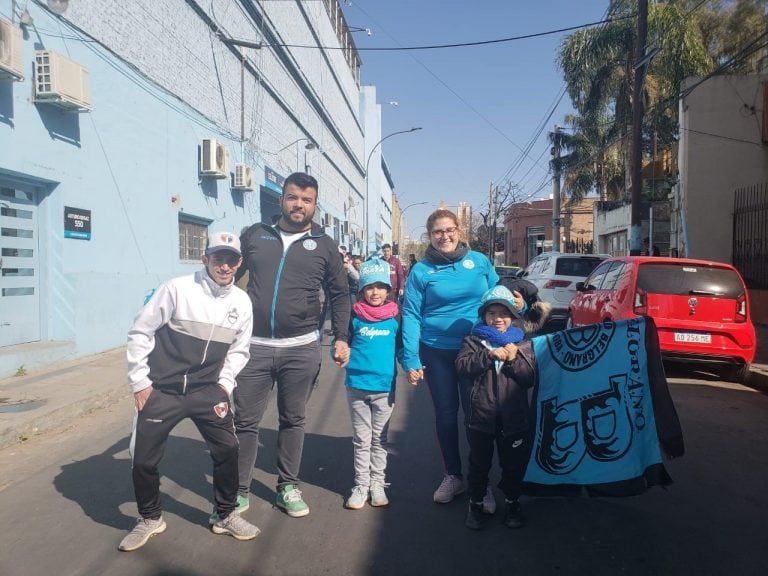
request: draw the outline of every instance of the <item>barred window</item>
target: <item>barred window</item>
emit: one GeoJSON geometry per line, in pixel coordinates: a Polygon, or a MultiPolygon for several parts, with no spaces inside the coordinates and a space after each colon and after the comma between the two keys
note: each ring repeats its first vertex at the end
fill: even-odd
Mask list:
{"type": "Polygon", "coordinates": [[[208,227],[212,220],[191,216],[187,214],[179,213],[179,256],[180,260],[184,260],[199,261],[204,253],[206,247],[208,235],[208,227]]]}

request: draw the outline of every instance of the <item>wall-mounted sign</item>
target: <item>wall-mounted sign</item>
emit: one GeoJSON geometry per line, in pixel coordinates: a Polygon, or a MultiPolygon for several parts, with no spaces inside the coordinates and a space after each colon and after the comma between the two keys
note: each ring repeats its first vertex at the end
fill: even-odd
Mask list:
{"type": "Polygon", "coordinates": [[[71,238],[89,240],[91,239],[91,211],[64,206],[64,238],[71,238]]]}
{"type": "Polygon", "coordinates": [[[269,167],[265,165],[265,186],[281,194],[285,178],[279,174],[269,167]]]}

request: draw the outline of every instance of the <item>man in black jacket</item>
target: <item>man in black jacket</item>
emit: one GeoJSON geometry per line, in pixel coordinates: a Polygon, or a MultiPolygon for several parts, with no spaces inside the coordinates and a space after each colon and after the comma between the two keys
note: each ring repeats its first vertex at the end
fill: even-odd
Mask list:
{"type": "Polygon", "coordinates": [[[239,469],[238,512],[244,512],[249,506],[248,498],[257,451],[259,426],[268,402],[271,389],[276,383],[279,420],[277,444],[277,465],[278,473],[276,505],[292,517],[301,517],[310,513],[298,487],[298,476],[303,448],[306,404],[320,368],[319,318],[321,313],[320,292],[324,289],[330,304],[334,343],[333,357],[338,365],[345,366],[349,358],[348,333],[350,306],[348,282],[337,244],[312,221],[317,205],[318,183],[311,175],[296,172],[285,179],[281,201],[281,216],[275,225],[254,224],[241,235],[244,264],[238,274],[249,272],[247,291],[253,304],[254,322],[249,361],[238,377],[235,393],[235,425],[240,446],[239,469]]]}

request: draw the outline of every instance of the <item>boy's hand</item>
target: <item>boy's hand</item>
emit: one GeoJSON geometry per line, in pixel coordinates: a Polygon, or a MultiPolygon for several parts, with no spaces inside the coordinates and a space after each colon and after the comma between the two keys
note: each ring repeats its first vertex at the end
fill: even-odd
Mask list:
{"type": "Polygon", "coordinates": [[[349,347],[347,343],[343,341],[336,341],[334,344],[334,352],[333,357],[336,364],[341,367],[345,367],[349,361],[350,355],[350,351],[349,347]]]}
{"type": "Polygon", "coordinates": [[[408,382],[412,385],[417,385],[420,380],[424,378],[423,368],[418,370],[412,369],[408,371],[408,382]]]}
{"type": "Polygon", "coordinates": [[[152,392],[153,388],[150,386],[138,392],[134,393],[134,398],[135,406],[137,411],[141,411],[152,392]]]}
{"type": "Polygon", "coordinates": [[[506,362],[510,362],[515,359],[518,351],[518,347],[513,343],[508,343],[510,344],[505,345],[504,349],[506,350],[506,362]]]}
{"type": "Polygon", "coordinates": [[[506,348],[503,347],[494,348],[489,350],[488,354],[492,359],[502,361],[502,362],[507,360],[508,353],[506,348]]]}

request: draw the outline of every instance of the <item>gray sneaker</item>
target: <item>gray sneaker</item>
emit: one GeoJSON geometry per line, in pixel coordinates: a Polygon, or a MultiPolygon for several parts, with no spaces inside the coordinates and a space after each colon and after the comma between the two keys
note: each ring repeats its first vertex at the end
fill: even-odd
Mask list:
{"type": "Polygon", "coordinates": [[[140,548],[145,545],[150,538],[156,534],[160,534],[166,530],[166,524],[161,516],[159,519],[150,519],[140,518],[131,532],[125,536],[117,548],[122,551],[132,551],[140,548]]]}
{"type": "Polygon", "coordinates": [[[259,528],[245,520],[239,514],[233,513],[223,519],[219,520],[212,525],[212,531],[217,534],[228,534],[234,537],[235,539],[244,541],[254,539],[260,532],[259,528]]]}
{"type": "Polygon", "coordinates": [[[363,508],[368,500],[369,496],[369,490],[367,486],[357,485],[353,487],[350,496],[345,503],[346,508],[355,510],[363,508]]]}
{"type": "Polygon", "coordinates": [[[377,481],[372,481],[370,489],[371,506],[376,507],[380,507],[387,506],[389,503],[385,489],[387,484],[377,481]]]}

